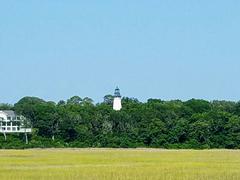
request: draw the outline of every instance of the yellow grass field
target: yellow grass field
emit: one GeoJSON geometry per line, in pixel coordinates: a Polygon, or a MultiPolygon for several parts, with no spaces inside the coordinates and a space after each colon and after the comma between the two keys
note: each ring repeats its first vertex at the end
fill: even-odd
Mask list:
{"type": "Polygon", "coordinates": [[[231,179],[240,180],[240,151],[236,150],[169,150],[147,149],[43,149],[32,149],[30,150],[0,150],[0,180],[9,179],[54,179],[61,180],[65,179],[94,180],[100,179],[101,180],[120,180],[127,179],[146,180],[150,179],[157,180],[161,179],[178,180],[188,179],[189,180],[227,180],[231,179]]]}

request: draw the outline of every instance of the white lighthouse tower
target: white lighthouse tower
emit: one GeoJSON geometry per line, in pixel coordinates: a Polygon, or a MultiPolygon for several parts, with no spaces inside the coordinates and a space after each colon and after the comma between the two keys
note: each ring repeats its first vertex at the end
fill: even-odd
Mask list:
{"type": "Polygon", "coordinates": [[[115,89],[114,98],[113,105],[113,109],[116,111],[120,111],[122,109],[121,98],[120,89],[118,87],[115,89]]]}

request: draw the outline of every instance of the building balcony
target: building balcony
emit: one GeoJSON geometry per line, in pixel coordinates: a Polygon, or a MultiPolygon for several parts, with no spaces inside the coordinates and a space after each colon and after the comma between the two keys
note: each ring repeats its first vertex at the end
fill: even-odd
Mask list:
{"type": "Polygon", "coordinates": [[[27,133],[31,133],[32,131],[32,129],[30,128],[23,128],[19,127],[15,126],[17,127],[13,126],[3,126],[1,127],[0,128],[0,133],[25,133],[26,132],[27,133]]]}

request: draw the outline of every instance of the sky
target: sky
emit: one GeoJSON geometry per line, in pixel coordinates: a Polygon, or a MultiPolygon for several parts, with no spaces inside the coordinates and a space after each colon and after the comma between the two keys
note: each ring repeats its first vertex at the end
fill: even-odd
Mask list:
{"type": "Polygon", "coordinates": [[[101,102],[105,94],[113,94],[115,87],[119,86],[123,96],[138,98],[141,102],[151,98],[157,98],[165,100],[177,99],[186,100],[193,98],[212,100],[229,100],[240,101],[240,0],[186,0],[182,1],[176,0],[123,0],[119,1],[109,0],[50,0],[0,0],[0,77],[1,83],[0,102],[7,103],[15,103],[24,96],[34,96],[53,101],[65,100],[72,96],[77,95],[81,97],[90,97],[96,102],[101,102]]]}

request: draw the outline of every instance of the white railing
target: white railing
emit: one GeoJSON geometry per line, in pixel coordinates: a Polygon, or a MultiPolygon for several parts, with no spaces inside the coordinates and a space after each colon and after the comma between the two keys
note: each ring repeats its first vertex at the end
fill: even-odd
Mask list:
{"type": "Polygon", "coordinates": [[[10,127],[6,126],[8,127],[1,127],[0,129],[0,133],[31,133],[32,131],[32,129],[30,128],[21,128],[19,129],[16,127],[17,128],[13,127],[14,128],[10,127]],[[4,128],[6,129],[3,129],[4,128]]]}

